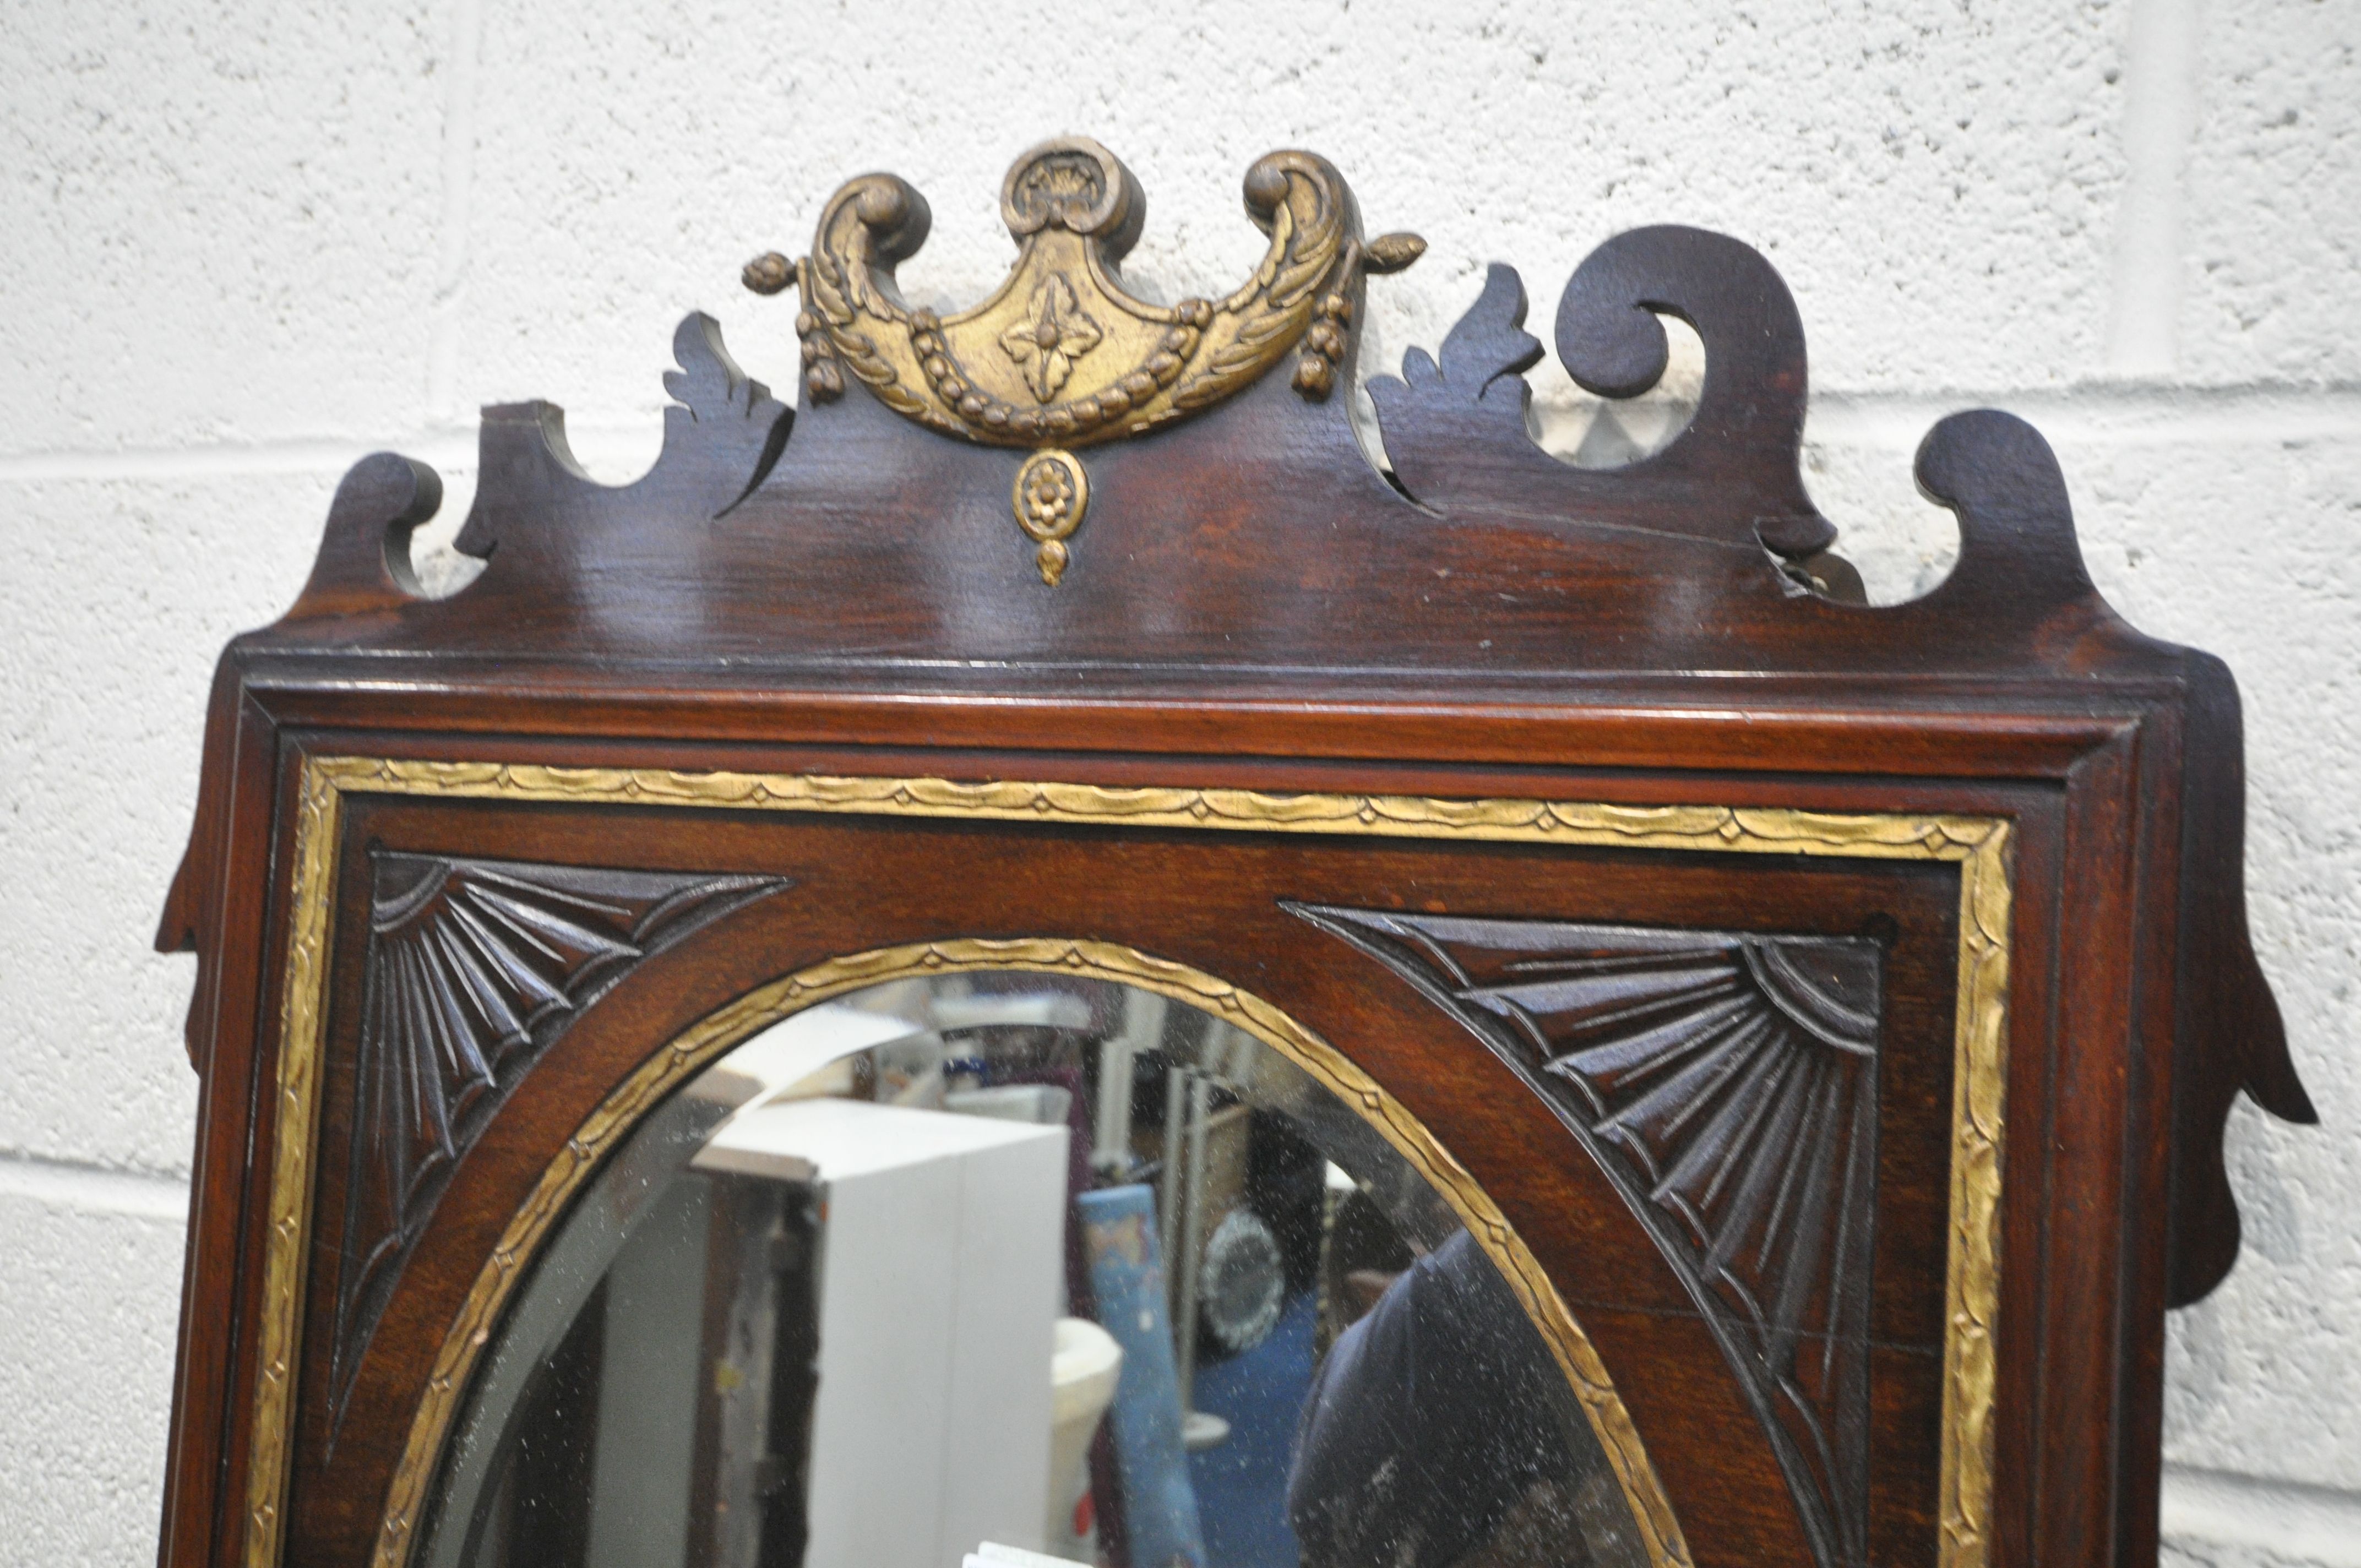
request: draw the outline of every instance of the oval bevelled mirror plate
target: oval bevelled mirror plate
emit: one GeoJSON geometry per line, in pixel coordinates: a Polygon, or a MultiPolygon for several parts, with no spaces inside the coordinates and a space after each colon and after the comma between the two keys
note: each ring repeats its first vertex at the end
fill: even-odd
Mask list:
{"type": "Polygon", "coordinates": [[[1120,1568],[1430,1568],[1647,1563],[1631,1505],[1559,1362],[1477,1235],[1378,1127],[1271,1045],[1183,1002],[1107,980],[1005,970],[892,980],[806,1009],[743,1041],[648,1113],[552,1232],[487,1347],[445,1454],[412,1563],[434,1568],[960,1568],[966,1562],[1105,1563],[1120,1568]]]}

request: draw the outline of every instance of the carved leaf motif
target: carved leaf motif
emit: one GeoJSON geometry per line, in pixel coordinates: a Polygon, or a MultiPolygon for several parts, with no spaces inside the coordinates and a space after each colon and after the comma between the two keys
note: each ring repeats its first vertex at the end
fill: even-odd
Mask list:
{"type": "Polygon", "coordinates": [[[1103,334],[1097,323],[1080,308],[1071,284],[1063,274],[1050,274],[1033,291],[1027,315],[1010,326],[999,338],[1004,351],[1019,366],[1037,400],[1046,404],[1066,384],[1074,360],[1086,355],[1101,342],[1103,334]]]}
{"type": "Polygon", "coordinates": [[[677,458],[693,447],[728,481],[745,477],[714,515],[726,512],[763,480],[779,456],[793,424],[793,411],[772,397],[763,383],[747,377],[723,345],[718,323],[704,313],[691,313],[676,328],[673,347],[680,368],[664,374],[664,386],[678,405],[666,411],[665,460],[677,458]]]}
{"type": "Polygon", "coordinates": [[[1483,1039],[1551,1102],[1644,1226],[1707,1318],[1770,1437],[1822,1568],[1852,1568],[1866,1562],[1869,1307],[1876,1159],[1881,949],[1870,941],[1295,907],[1294,912],[1382,961],[1483,1039]]]}
{"type": "Polygon", "coordinates": [[[1514,424],[1514,434],[1521,437],[1532,389],[1521,375],[1540,361],[1544,345],[1523,329],[1529,303],[1520,275],[1512,266],[1493,263],[1479,298],[1445,335],[1437,358],[1415,346],[1405,353],[1402,378],[1371,378],[1369,390],[1383,409],[1396,400],[1486,410],[1514,424]]]}
{"type": "Polygon", "coordinates": [[[363,1351],[413,1245],[457,1161],[478,1137],[500,1101],[571,1021],[649,955],[785,883],[775,878],[605,870],[378,851],[371,856],[374,880],[356,1078],[356,1106],[331,1372],[339,1419],[363,1351]]]}

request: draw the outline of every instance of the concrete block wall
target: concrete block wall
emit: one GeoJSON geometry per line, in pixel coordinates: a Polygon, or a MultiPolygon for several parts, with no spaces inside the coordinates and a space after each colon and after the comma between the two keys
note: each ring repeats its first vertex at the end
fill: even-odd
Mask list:
{"type": "MultiPolygon", "coordinates": [[[[390,445],[435,462],[451,485],[438,538],[466,511],[477,404],[544,394],[563,402],[593,471],[621,480],[654,455],[671,327],[686,308],[714,311],[741,362],[782,389],[796,384],[790,305],[738,290],[745,257],[804,245],[819,203],[848,173],[889,167],[928,192],[936,234],[903,278],[920,301],[972,301],[1005,270],[997,181],[1022,147],[1066,129],[1099,136],[1142,175],[1151,210],[1129,274],[1167,297],[1228,284],[1259,252],[1236,201],[1243,168],[1272,146],[1316,148],[1352,179],[1372,229],[1415,228],[1433,247],[1416,270],[1374,283],[1367,371],[1440,338],[1499,258],[1524,269],[1538,322],[1591,244],[1643,221],[1694,222],[1747,237],[1784,269],[1812,334],[1811,483],[1882,598],[1922,591],[1949,564],[1952,524],[1911,489],[1910,450],[1942,412],[1992,403],[2033,418],[2060,450],[2094,575],[2133,620],[2227,657],[2248,701],[2255,925],[2325,1127],[2293,1131],[2242,1111],[2230,1138],[2250,1245],[2226,1287],[2172,1327],[2165,1513],[2170,1563],[2235,1568],[2361,1563],[2361,1071],[2349,1047],[2361,1010],[2361,10],[2340,0],[1995,0],[1944,5],[1664,0],[1615,6],[1351,0],[878,7],[796,3],[639,7],[598,0],[396,0],[366,8],[261,0],[7,0],[0,16],[0,1563],[138,1563],[152,1553],[194,1091],[178,1037],[192,966],[147,946],[189,819],[209,662],[228,633],[275,616],[302,579],[335,477],[358,455],[390,445]]],[[[1582,448],[1596,412],[1553,367],[1536,374],[1552,442],[1582,448]]]]}

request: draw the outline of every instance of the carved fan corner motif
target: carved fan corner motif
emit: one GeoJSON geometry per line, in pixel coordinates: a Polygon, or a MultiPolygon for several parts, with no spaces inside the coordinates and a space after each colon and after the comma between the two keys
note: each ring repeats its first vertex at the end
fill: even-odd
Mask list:
{"type": "Polygon", "coordinates": [[[500,1101],[573,1020],[643,959],[709,923],[786,884],[774,877],[619,871],[375,850],[369,856],[372,882],[345,1224],[330,1368],[339,1417],[368,1341],[451,1169],[480,1135],[500,1101]]]}
{"type": "Polygon", "coordinates": [[[1845,1568],[1866,1564],[1869,1453],[1868,1310],[1872,1258],[1883,948],[1868,939],[1649,928],[1528,919],[1470,918],[1298,905],[1292,911],[1383,963],[1483,1040],[1549,1102],[1640,1222],[1707,1320],[1771,1441],[1819,1564],[1845,1568]]]}

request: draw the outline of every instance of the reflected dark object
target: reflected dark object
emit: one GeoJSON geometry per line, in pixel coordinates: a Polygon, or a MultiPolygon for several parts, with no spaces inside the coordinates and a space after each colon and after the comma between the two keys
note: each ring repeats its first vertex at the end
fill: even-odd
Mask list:
{"type": "Polygon", "coordinates": [[[582,1562],[587,1554],[592,1497],[598,1396],[606,1318],[603,1282],[551,1356],[536,1371],[519,1403],[514,1431],[487,1497],[471,1522],[470,1555],[492,1561],[559,1563],[582,1562]]]}
{"type": "MultiPolygon", "coordinates": [[[[1384,1563],[1395,1568],[1454,1568],[1534,1517],[1566,1510],[1569,1435],[1553,1390],[1565,1381],[1499,1274],[1463,1231],[1394,1279],[1372,1310],[1342,1334],[1317,1372],[1304,1405],[1288,1493],[1289,1515],[1309,1568],[1384,1563]]],[[[1530,1559],[1513,1541],[1481,1562],[1588,1563],[1578,1530],[1560,1528],[1545,1559],[1530,1559]]]]}
{"type": "Polygon", "coordinates": [[[1284,1305],[1286,1278],[1278,1242],[1269,1227],[1252,1210],[1241,1208],[1225,1215],[1206,1243],[1201,1292],[1203,1326],[1217,1346],[1231,1353],[1249,1349],[1263,1343],[1278,1321],[1284,1305]]]}

